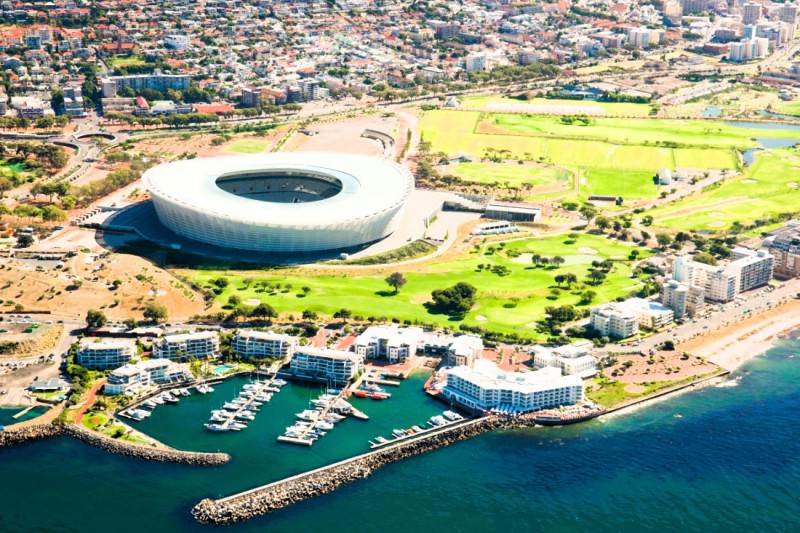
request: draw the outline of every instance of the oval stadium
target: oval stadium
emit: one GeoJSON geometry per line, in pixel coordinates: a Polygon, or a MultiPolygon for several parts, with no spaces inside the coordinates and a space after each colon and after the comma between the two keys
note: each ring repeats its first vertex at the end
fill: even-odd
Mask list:
{"type": "Polygon", "coordinates": [[[391,234],[397,226],[402,209],[414,187],[413,177],[407,169],[387,160],[335,153],[293,152],[184,160],[161,165],[146,171],[143,180],[150,193],[158,218],[167,228],[184,237],[218,246],[243,250],[287,252],[310,252],[328,250],[350,249],[377,241],[391,234]]]}

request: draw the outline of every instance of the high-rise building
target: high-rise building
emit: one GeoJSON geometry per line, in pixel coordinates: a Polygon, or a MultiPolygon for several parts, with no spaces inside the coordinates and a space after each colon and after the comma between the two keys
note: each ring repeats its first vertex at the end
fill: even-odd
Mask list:
{"type": "Polygon", "coordinates": [[[465,67],[467,72],[482,71],[487,70],[487,59],[485,54],[481,53],[473,53],[466,56],[465,61],[465,67]]]}
{"type": "Polygon", "coordinates": [[[639,317],[633,312],[617,303],[609,303],[592,308],[590,315],[590,324],[591,328],[597,331],[600,335],[622,339],[630,337],[638,333],[639,327],[639,317]]]}
{"type": "Polygon", "coordinates": [[[745,2],[742,7],[742,23],[746,25],[751,25],[756,23],[761,19],[762,8],[761,4],[749,2],[745,2]]]}
{"type": "Polygon", "coordinates": [[[663,285],[662,297],[661,301],[663,305],[672,309],[675,319],[682,319],[687,316],[692,317],[696,315],[704,307],[705,294],[705,290],[701,287],[693,285],[685,285],[673,280],[669,280],[663,285]]]}
{"type": "Polygon", "coordinates": [[[774,269],[774,275],[782,279],[800,276],[800,225],[793,225],[775,232],[763,242],[763,247],[775,258],[774,269]]]}

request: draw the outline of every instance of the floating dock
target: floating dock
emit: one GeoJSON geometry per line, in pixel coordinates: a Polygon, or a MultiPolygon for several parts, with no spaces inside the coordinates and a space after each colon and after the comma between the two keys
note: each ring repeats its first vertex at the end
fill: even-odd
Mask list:
{"type": "Polygon", "coordinates": [[[465,423],[472,419],[461,418],[460,420],[448,421],[439,425],[432,424],[429,420],[425,425],[429,426],[421,431],[389,439],[382,443],[378,442],[368,441],[371,449],[376,449],[408,440],[438,431],[442,429],[456,427],[457,425],[465,423]]]}

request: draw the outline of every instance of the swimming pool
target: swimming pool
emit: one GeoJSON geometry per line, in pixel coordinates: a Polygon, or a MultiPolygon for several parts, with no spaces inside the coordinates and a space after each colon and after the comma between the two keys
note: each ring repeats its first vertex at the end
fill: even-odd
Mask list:
{"type": "Polygon", "coordinates": [[[236,367],[228,365],[225,365],[218,367],[211,371],[215,374],[223,374],[227,372],[236,368],[236,367]]]}

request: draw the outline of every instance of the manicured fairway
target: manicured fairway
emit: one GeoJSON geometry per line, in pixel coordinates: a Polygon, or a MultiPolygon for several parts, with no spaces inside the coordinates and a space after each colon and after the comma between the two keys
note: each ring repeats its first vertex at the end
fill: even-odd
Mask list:
{"type": "Polygon", "coordinates": [[[618,103],[612,103],[583,100],[552,99],[536,98],[524,101],[496,96],[476,96],[462,99],[462,106],[468,109],[492,109],[492,105],[499,106],[510,104],[516,106],[548,106],[550,109],[549,113],[558,114],[558,108],[571,108],[577,106],[594,108],[599,110],[607,116],[637,116],[644,117],[648,116],[651,108],[650,104],[618,103]]]}
{"type": "Polygon", "coordinates": [[[791,115],[796,116],[800,116],[800,102],[783,102],[773,106],[775,112],[777,113],[791,115]]]}
{"type": "MultiPolygon", "coordinates": [[[[535,333],[527,324],[541,318],[546,306],[578,303],[580,297],[565,289],[555,302],[545,298],[555,285],[553,278],[556,274],[575,273],[581,282],[586,281],[591,259],[619,258],[605,282],[600,286],[587,288],[597,293],[596,303],[609,300],[628,293],[639,285],[638,280],[630,279],[631,267],[626,258],[634,247],[592,235],[581,235],[573,244],[565,244],[567,237],[562,235],[543,239],[527,239],[508,243],[504,249],[498,247],[492,252],[487,246],[480,252],[474,251],[457,260],[416,267],[389,267],[376,275],[364,275],[355,270],[323,273],[301,269],[271,273],[227,273],[218,271],[203,271],[190,273],[199,283],[210,286],[210,280],[226,275],[231,284],[217,297],[222,305],[234,294],[244,301],[254,297],[273,306],[279,311],[299,314],[306,309],[329,315],[342,308],[348,308],[356,315],[417,320],[458,328],[459,322],[442,315],[430,314],[423,305],[430,297],[431,291],[465,280],[479,288],[477,305],[462,322],[498,331],[513,332],[531,336],[535,333]],[[532,268],[529,255],[533,252],[548,256],[562,255],[568,263],[557,269],[532,268]],[[395,295],[383,280],[387,274],[396,270],[403,271],[409,282],[395,295]],[[502,275],[476,268],[480,265],[508,267],[508,274],[502,275]],[[274,288],[266,292],[258,286],[261,280],[269,282],[274,288]],[[252,277],[255,282],[245,289],[242,279],[252,277]],[[303,297],[303,286],[311,290],[303,297]]],[[[649,252],[640,249],[640,257],[648,256],[649,252]]]]}
{"type": "Polygon", "coordinates": [[[265,151],[269,147],[269,143],[265,141],[252,139],[242,139],[236,141],[225,147],[225,151],[236,153],[249,154],[260,153],[265,151]]]}
{"type": "Polygon", "coordinates": [[[646,171],[638,171],[620,172],[612,170],[588,169],[585,176],[586,186],[582,190],[586,199],[590,195],[611,195],[622,196],[625,200],[656,197],[658,193],[658,189],[653,179],[655,173],[646,171]]]}
{"type": "Polygon", "coordinates": [[[800,151],[789,149],[775,149],[759,153],[754,163],[743,175],[727,180],[720,186],[701,194],[690,197],[686,200],[660,208],[651,212],[655,219],[655,226],[684,230],[725,230],[734,221],[744,223],[782,213],[800,211],[800,151]]]}

